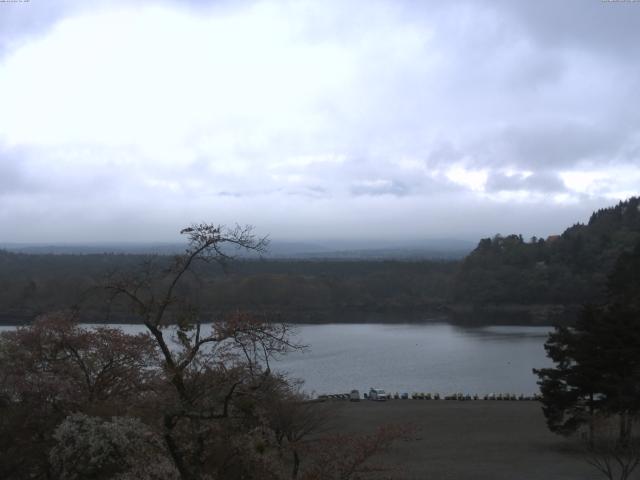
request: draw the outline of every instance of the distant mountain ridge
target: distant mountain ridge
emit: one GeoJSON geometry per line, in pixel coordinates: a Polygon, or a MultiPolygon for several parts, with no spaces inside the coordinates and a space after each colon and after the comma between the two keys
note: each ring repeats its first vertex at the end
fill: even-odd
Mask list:
{"type": "MultiPolygon", "coordinates": [[[[270,243],[268,251],[261,255],[230,250],[229,253],[244,258],[257,258],[261,256],[270,259],[372,259],[461,259],[474,248],[474,243],[466,240],[452,239],[428,239],[423,241],[400,242],[330,241],[324,243],[298,242],[275,240],[270,243]]],[[[143,254],[174,255],[182,252],[187,245],[182,243],[139,243],[111,242],[109,243],[83,244],[40,244],[0,243],[0,248],[16,253],[33,254],[76,255],[99,254],[143,254]]]]}

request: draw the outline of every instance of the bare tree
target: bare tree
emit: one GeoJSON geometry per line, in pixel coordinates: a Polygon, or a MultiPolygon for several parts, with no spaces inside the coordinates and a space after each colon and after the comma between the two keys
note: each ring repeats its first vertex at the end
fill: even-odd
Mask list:
{"type": "MultiPolygon", "coordinates": [[[[612,418],[600,416],[593,422],[592,431],[593,437],[587,441],[586,450],[584,455],[585,461],[596,469],[608,480],[628,480],[640,463],[640,439],[631,435],[621,438],[612,418]]],[[[620,421],[629,421],[625,418],[620,421]]]]}
{"type": "Polygon", "coordinates": [[[301,457],[306,448],[306,441],[309,436],[319,434],[327,424],[334,411],[333,406],[326,403],[312,400],[302,392],[289,389],[281,395],[272,397],[267,407],[268,413],[268,421],[275,434],[277,442],[282,451],[286,450],[291,453],[291,478],[297,478],[300,470],[301,457]]]}
{"type": "Polygon", "coordinates": [[[270,361],[276,356],[304,347],[293,342],[290,326],[252,314],[236,312],[206,323],[190,288],[202,287],[198,280],[199,268],[212,264],[225,266],[236,248],[262,252],[267,239],[254,237],[250,227],[226,228],[199,223],[181,231],[189,239],[186,251],[170,260],[152,256],[136,272],[111,274],[104,285],[112,301],[120,301],[146,326],[147,333],[131,336],[116,328],[80,326],[75,315],[50,315],[25,328],[0,334],[0,477],[14,480],[26,478],[112,478],[178,478],[185,480],[260,478],[266,480],[290,478],[319,479],[354,479],[378,470],[367,460],[404,435],[404,431],[388,426],[371,435],[317,435],[326,420],[326,406],[309,401],[299,390],[298,384],[271,370],[270,361]],[[145,468],[150,461],[155,468],[145,468]]]}
{"type": "MultiPolygon", "coordinates": [[[[371,463],[372,458],[389,450],[396,441],[413,439],[415,435],[415,429],[407,425],[389,425],[380,426],[371,434],[339,434],[321,437],[315,441],[306,443],[305,449],[310,457],[310,461],[300,476],[303,480],[356,480],[366,478],[380,478],[383,473],[393,469],[391,466],[371,463]]],[[[395,476],[388,478],[397,478],[397,471],[395,476]]]]}
{"type": "Polygon", "coordinates": [[[287,382],[272,373],[268,362],[275,356],[300,347],[290,341],[290,328],[284,324],[270,322],[266,319],[237,312],[206,326],[202,321],[198,307],[181,288],[187,277],[196,277],[196,263],[213,263],[225,268],[234,249],[263,252],[268,244],[267,238],[256,238],[251,227],[226,228],[222,226],[203,223],[193,225],[180,231],[188,240],[188,246],[183,255],[175,256],[171,265],[163,268],[153,259],[145,263],[140,271],[133,275],[113,275],[105,284],[113,299],[124,298],[132,312],[142,321],[157,343],[162,355],[164,371],[173,393],[168,392],[168,398],[175,397],[175,401],[164,407],[164,436],[168,449],[182,478],[195,480],[215,462],[218,466],[233,463],[234,451],[228,448],[224,459],[220,459],[220,448],[211,448],[211,442],[222,437],[220,420],[227,419],[231,425],[241,417],[245,423],[250,417],[256,426],[261,422],[260,407],[262,398],[287,382]],[[176,331],[173,340],[166,335],[172,324],[176,331]],[[215,459],[208,452],[219,451],[215,459]]]}

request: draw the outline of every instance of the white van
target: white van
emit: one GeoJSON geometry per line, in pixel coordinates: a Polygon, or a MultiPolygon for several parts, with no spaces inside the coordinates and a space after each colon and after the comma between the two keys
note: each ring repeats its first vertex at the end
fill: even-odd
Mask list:
{"type": "Polygon", "coordinates": [[[369,398],[372,400],[381,401],[385,401],[389,398],[388,397],[387,393],[382,389],[378,388],[371,388],[369,394],[369,398]]]}

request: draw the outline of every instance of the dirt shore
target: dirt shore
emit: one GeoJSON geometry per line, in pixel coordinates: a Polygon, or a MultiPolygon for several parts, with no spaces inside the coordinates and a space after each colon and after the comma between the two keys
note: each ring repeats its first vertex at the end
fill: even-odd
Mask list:
{"type": "Polygon", "coordinates": [[[337,414],[331,429],[342,432],[369,432],[378,426],[391,423],[412,425],[417,428],[417,440],[397,443],[390,451],[379,458],[383,463],[400,467],[399,473],[393,473],[392,477],[400,479],[442,480],[446,479],[505,480],[594,480],[602,478],[584,459],[576,448],[576,444],[551,433],[547,430],[539,402],[465,401],[392,400],[387,402],[336,402],[337,414]]]}

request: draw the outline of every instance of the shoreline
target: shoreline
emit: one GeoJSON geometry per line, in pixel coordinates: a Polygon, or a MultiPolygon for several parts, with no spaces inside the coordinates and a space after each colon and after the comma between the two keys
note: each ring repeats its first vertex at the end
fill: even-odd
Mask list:
{"type": "MultiPolygon", "coordinates": [[[[416,308],[395,307],[391,308],[356,308],[292,311],[273,309],[246,309],[245,311],[267,318],[272,321],[304,325],[353,324],[401,324],[444,323],[460,326],[537,326],[552,327],[558,325],[569,325],[574,322],[582,306],[576,305],[561,305],[537,304],[531,305],[509,304],[497,304],[477,305],[456,303],[416,308]]],[[[83,323],[108,324],[143,324],[136,317],[126,314],[113,314],[106,322],[101,312],[89,312],[84,315],[83,323]]],[[[26,312],[0,312],[0,326],[14,326],[27,325],[42,313],[26,312]]],[[[202,317],[216,318],[229,312],[222,310],[216,314],[212,312],[202,317]]]]}

